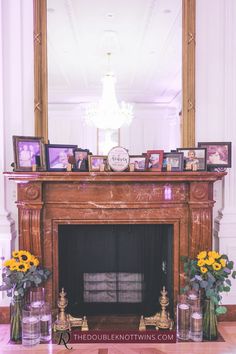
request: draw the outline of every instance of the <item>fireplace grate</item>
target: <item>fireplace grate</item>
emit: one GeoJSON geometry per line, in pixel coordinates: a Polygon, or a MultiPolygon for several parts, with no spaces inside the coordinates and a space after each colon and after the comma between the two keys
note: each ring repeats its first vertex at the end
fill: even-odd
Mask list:
{"type": "Polygon", "coordinates": [[[143,301],[144,283],[144,275],[141,273],[122,273],[109,272],[105,273],[83,273],[84,285],[84,290],[83,294],[84,302],[91,303],[97,302],[108,303],[140,303],[143,301]]]}

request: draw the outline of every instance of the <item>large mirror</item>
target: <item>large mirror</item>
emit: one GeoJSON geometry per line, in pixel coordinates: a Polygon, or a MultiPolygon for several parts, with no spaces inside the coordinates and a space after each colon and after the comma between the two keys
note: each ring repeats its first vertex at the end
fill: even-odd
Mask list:
{"type": "Polygon", "coordinates": [[[135,0],[130,2],[118,1],[52,0],[34,0],[35,28],[35,135],[41,136],[53,143],[72,143],[84,148],[88,148],[94,153],[100,152],[98,144],[100,137],[104,136],[101,130],[87,124],[86,118],[87,106],[92,102],[96,102],[102,94],[101,78],[109,71],[115,72],[116,80],[116,95],[119,102],[123,100],[130,103],[133,108],[134,118],[130,126],[121,127],[116,137],[122,145],[127,147],[132,154],[142,152],[149,148],[163,148],[167,151],[178,146],[194,146],[195,140],[194,118],[195,94],[195,0],[161,0],[157,1],[135,0]]]}

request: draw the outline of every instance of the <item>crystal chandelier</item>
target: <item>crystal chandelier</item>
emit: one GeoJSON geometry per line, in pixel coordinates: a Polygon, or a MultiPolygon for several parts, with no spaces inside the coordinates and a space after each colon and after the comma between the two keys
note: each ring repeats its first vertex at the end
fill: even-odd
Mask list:
{"type": "MultiPolygon", "coordinates": [[[[102,79],[103,90],[102,91],[102,96],[99,102],[93,103],[88,104],[85,108],[85,119],[87,124],[92,125],[98,128],[103,129],[117,129],[124,125],[129,125],[133,118],[133,108],[131,104],[123,102],[118,103],[115,91],[115,86],[116,80],[115,76],[111,73],[107,73],[102,79]]],[[[108,59],[110,55],[108,52],[108,59]]]]}

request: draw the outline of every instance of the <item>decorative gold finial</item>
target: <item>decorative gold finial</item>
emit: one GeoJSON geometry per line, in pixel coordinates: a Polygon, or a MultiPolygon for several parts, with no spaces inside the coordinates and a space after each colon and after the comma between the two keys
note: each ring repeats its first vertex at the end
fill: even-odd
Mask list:
{"type": "Polygon", "coordinates": [[[139,327],[139,331],[145,331],[146,329],[146,328],[143,315],[142,314],[140,321],[139,327]]]}
{"type": "Polygon", "coordinates": [[[83,318],[81,329],[81,331],[88,331],[89,328],[88,327],[87,319],[85,315],[83,318]]]}

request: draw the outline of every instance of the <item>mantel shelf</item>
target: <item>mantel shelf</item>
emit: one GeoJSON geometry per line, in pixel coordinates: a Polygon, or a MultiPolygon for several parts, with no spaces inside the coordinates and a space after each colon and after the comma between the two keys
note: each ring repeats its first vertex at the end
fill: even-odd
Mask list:
{"type": "Polygon", "coordinates": [[[223,178],[227,173],[225,172],[207,172],[205,171],[197,172],[192,172],[5,172],[4,175],[10,179],[19,182],[33,181],[42,182],[104,182],[176,182],[208,181],[214,182],[223,178]]]}

